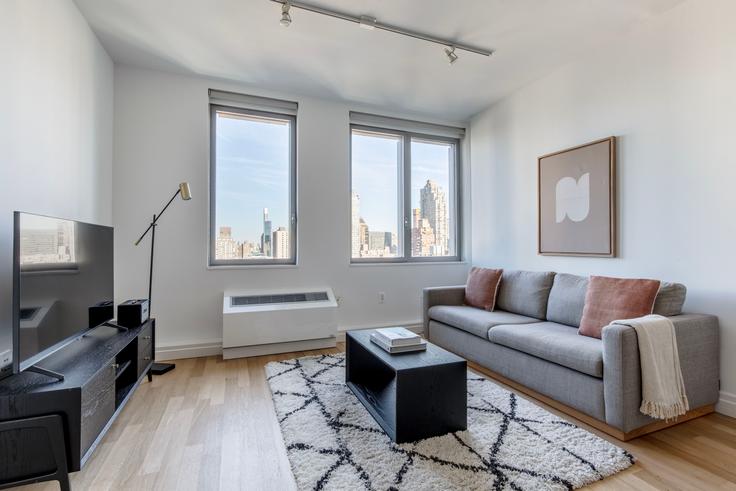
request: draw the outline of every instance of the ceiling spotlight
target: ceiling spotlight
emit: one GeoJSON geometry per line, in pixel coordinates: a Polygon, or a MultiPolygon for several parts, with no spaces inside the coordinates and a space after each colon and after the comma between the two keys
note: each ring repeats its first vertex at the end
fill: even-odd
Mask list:
{"type": "Polygon", "coordinates": [[[289,1],[285,1],[282,5],[282,13],[280,21],[280,25],[284,27],[288,27],[291,23],[292,20],[290,16],[289,11],[291,6],[289,1]]]}
{"type": "Polygon", "coordinates": [[[452,64],[456,62],[458,58],[458,56],[455,52],[455,46],[450,46],[452,47],[445,48],[444,51],[448,59],[450,64],[452,64]]]}

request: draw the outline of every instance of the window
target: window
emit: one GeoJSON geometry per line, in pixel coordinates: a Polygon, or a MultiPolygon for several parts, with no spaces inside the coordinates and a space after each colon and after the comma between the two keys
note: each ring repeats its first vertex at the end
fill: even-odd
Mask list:
{"type": "MultiPolygon", "coordinates": [[[[210,265],[248,264],[296,264],[296,243],[295,178],[296,170],[295,147],[295,115],[261,110],[248,108],[229,105],[211,104],[211,178],[210,265]]],[[[261,98],[219,92],[215,99],[210,91],[210,101],[241,102],[243,97],[250,106],[254,99],[261,103],[261,98]]]]}
{"type": "Polygon", "coordinates": [[[351,188],[352,205],[351,256],[353,262],[391,262],[459,260],[458,163],[459,139],[445,136],[433,136],[409,131],[351,124],[351,188]]]}

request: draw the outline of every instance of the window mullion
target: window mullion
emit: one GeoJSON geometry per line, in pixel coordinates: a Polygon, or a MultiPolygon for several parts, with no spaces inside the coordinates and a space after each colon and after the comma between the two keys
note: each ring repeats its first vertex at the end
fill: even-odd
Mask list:
{"type": "Polygon", "coordinates": [[[403,238],[403,261],[410,261],[412,257],[412,247],[411,236],[412,232],[411,211],[411,136],[407,133],[403,133],[403,170],[402,174],[403,186],[403,229],[404,233],[403,238]]]}

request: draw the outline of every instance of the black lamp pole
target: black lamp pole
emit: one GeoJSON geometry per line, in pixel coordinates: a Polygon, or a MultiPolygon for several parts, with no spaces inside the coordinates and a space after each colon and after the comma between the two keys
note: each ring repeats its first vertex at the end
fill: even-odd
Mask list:
{"type": "MultiPolygon", "coordinates": [[[[148,299],[148,305],[149,319],[152,311],[152,285],[154,258],[155,232],[158,220],[174,200],[180,194],[183,200],[191,200],[191,194],[189,184],[184,181],[159,213],[158,215],[154,214],[151,222],[147,228],[135,243],[137,247],[149,232],[151,232],[151,246],[149,270],[148,299]]],[[[175,365],[170,363],[158,363],[154,362],[151,369],[151,373],[155,375],[161,375],[175,368],[175,365]]]]}

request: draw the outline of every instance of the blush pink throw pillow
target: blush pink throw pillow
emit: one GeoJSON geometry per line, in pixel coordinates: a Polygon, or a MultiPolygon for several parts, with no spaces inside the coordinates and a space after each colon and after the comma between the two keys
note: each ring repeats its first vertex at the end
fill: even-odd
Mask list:
{"type": "Polygon", "coordinates": [[[626,279],[597,276],[590,276],[583,313],[579,329],[579,334],[600,339],[603,328],[615,320],[636,318],[651,314],[661,281],[644,279],[626,279]]]}
{"type": "Polygon", "coordinates": [[[473,267],[470,271],[468,277],[465,290],[465,303],[470,306],[490,311],[494,310],[498,288],[500,283],[503,271],[502,269],[492,269],[473,267]]]}

